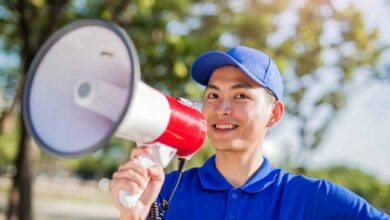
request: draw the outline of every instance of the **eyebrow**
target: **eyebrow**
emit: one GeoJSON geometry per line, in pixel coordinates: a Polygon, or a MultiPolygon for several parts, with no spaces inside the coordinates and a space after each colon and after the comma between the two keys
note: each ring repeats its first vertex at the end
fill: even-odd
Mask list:
{"type": "MultiPolygon", "coordinates": [[[[253,86],[248,83],[238,83],[240,84],[236,84],[230,87],[230,89],[239,89],[244,88],[249,89],[254,88],[253,86]]],[[[217,86],[212,84],[208,84],[206,87],[206,91],[208,89],[213,89],[218,91],[220,90],[218,86],[217,88],[217,86]]]]}

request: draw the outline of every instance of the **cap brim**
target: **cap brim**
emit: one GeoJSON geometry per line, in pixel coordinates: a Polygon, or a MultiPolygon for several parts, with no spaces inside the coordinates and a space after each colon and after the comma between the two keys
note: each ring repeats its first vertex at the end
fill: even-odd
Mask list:
{"type": "Polygon", "coordinates": [[[206,87],[210,78],[215,69],[225,66],[231,65],[235,66],[239,68],[252,79],[263,87],[267,87],[265,83],[260,79],[259,79],[253,74],[233,58],[225,52],[215,51],[211,51],[205,53],[196,59],[193,63],[190,69],[190,74],[193,79],[198,83],[206,87]]]}
{"type": "Polygon", "coordinates": [[[217,51],[211,51],[205,53],[196,59],[191,66],[190,73],[191,77],[198,83],[202,85],[206,86],[210,78],[210,77],[214,70],[220,67],[228,65],[233,65],[237,66],[237,62],[232,58],[230,56],[223,52],[217,51]]]}

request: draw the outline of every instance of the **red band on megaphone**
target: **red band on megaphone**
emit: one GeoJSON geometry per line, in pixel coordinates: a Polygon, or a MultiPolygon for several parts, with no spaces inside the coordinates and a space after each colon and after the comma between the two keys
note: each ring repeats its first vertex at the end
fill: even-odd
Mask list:
{"type": "Polygon", "coordinates": [[[193,153],[198,150],[203,143],[206,135],[207,130],[207,126],[206,122],[201,113],[196,110],[181,103],[175,99],[169,96],[165,95],[170,105],[171,111],[169,122],[167,127],[163,134],[154,141],[159,142],[175,148],[177,149],[177,155],[182,157],[187,156],[193,153]]]}

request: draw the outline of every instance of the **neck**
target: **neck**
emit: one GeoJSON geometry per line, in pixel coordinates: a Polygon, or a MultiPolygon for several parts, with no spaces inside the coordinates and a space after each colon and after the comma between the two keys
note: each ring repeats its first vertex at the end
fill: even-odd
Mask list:
{"type": "Polygon", "coordinates": [[[236,188],[241,186],[246,183],[251,176],[259,169],[263,162],[263,154],[260,147],[256,152],[248,153],[228,152],[220,151],[216,151],[216,159],[215,161],[217,170],[219,171],[230,184],[236,188]]]}

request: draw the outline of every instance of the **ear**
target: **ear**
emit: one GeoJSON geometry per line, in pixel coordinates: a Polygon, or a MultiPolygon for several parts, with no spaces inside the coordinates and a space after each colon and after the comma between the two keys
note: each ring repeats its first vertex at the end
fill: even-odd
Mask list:
{"type": "Polygon", "coordinates": [[[266,126],[268,128],[270,128],[274,126],[281,118],[283,114],[284,110],[284,104],[279,100],[278,100],[274,103],[273,107],[269,120],[266,126]]]}

